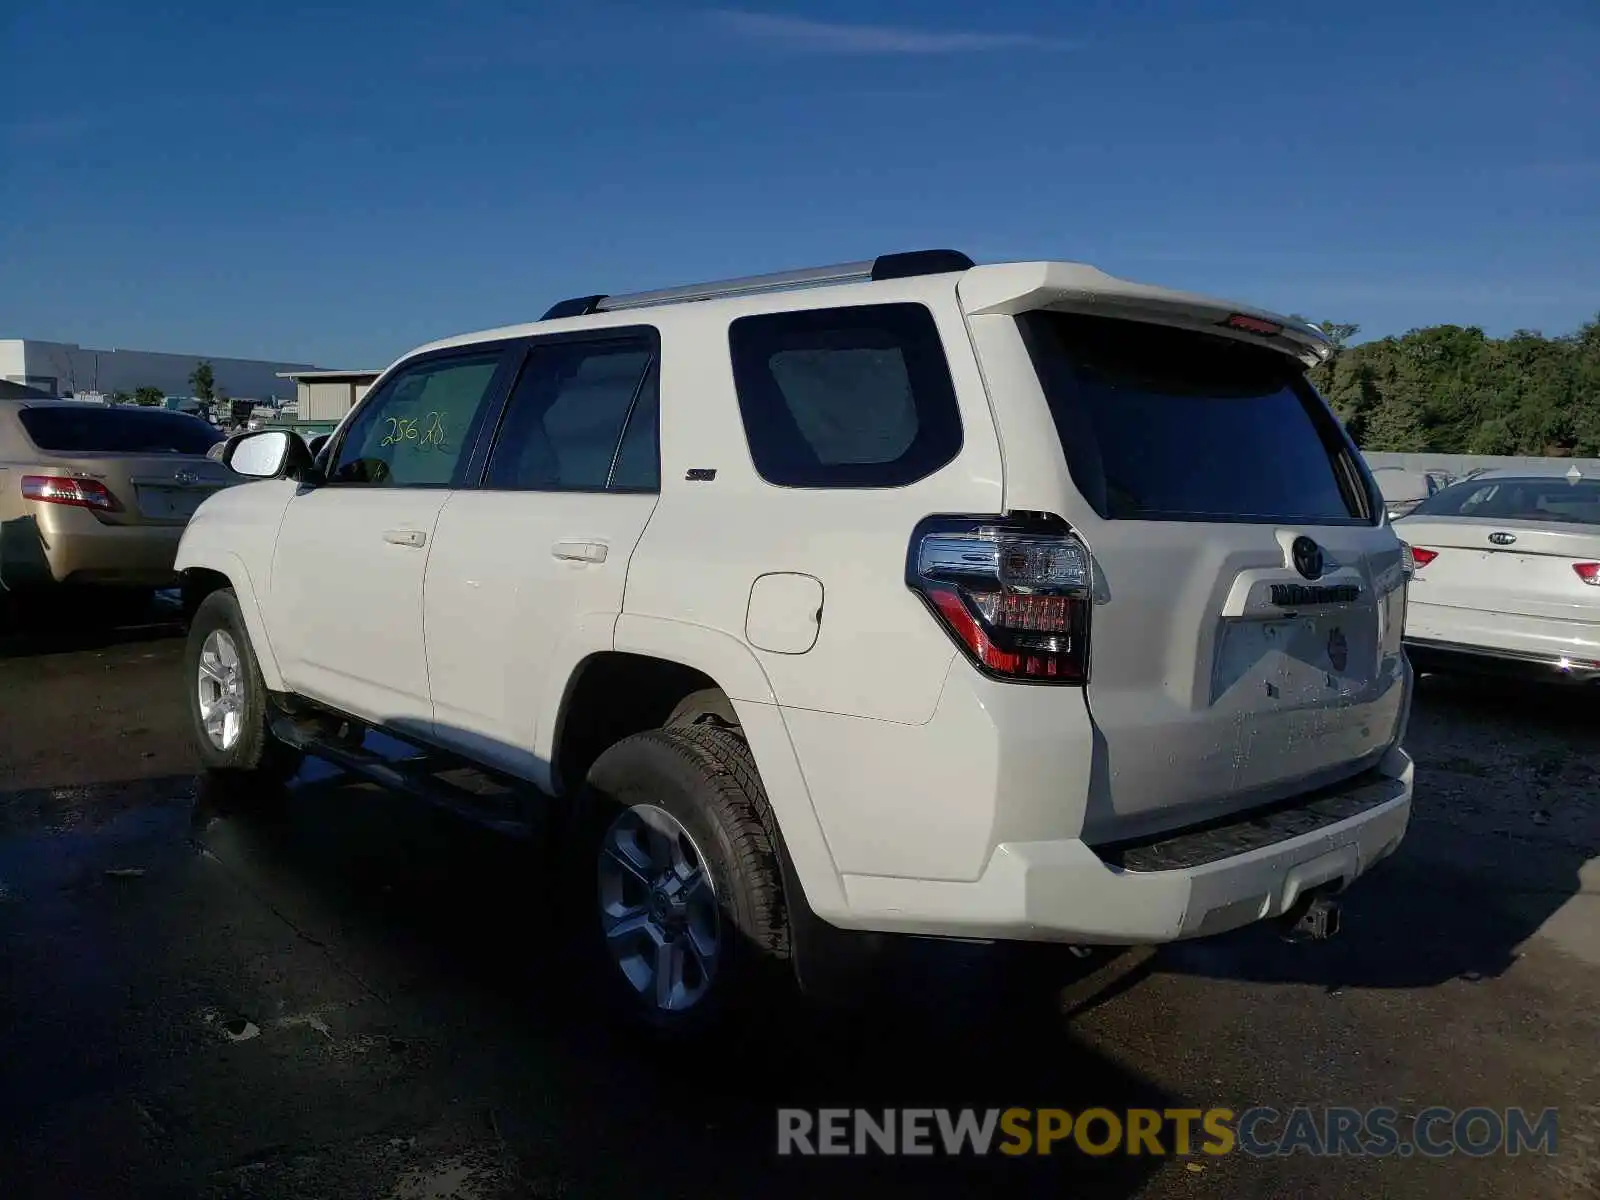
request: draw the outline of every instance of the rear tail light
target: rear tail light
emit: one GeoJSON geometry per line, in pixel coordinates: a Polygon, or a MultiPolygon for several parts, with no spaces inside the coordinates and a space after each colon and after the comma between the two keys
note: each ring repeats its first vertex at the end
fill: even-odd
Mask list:
{"type": "Polygon", "coordinates": [[[115,499],[105,486],[97,480],[71,477],[26,475],[20,483],[24,499],[113,512],[118,507],[115,499]]]}
{"type": "Polygon", "coordinates": [[[1581,562],[1574,564],[1574,570],[1584,583],[1594,586],[1600,586],[1600,563],[1594,562],[1581,562]]]}
{"type": "Polygon", "coordinates": [[[924,519],[913,534],[907,562],[907,584],[919,594],[969,659],[988,676],[1013,681],[1078,685],[1087,682],[1091,566],[1088,548],[1057,518],[934,518],[924,519]]]}
{"type": "Polygon", "coordinates": [[[1413,574],[1418,570],[1427,566],[1438,557],[1438,551],[1403,544],[1403,560],[1407,567],[1408,572],[1413,574]]]}

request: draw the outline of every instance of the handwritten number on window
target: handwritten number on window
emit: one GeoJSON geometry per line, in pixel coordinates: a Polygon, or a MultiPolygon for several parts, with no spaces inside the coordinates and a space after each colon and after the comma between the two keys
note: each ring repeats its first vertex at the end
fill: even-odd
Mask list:
{"type": "Polygon", "coordinates": [[[430,412],[424,422],[419,444],[424,447],[432,447],[442,450],[446,448],[446,437],[442,415],[437,412],[430,412]]]}
{"type": "Polygon", "coordinates": [[[379,446],[404,445],[409,444],[419,450],[448,450],[447,435],[442,414],[434,410],[419,421],[414,418],[387,418],[388,430],[379,446]]]}

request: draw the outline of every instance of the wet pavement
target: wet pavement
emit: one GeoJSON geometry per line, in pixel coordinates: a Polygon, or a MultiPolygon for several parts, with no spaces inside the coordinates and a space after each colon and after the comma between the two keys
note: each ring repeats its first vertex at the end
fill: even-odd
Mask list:
{"type": "Polygon", "coordinates": [[[1419,760],[1417,812],[1405,847],[1347,898],[1344,933],[1330,944],[1287,945],[1263,929],[1116,961],[1089,979],[1069,956],[935,947],[905,964],[904,1001],[844,1017],[775,1009],[768,1030],[693,1053],[663,1050],[605,1025],[573,978],[553,926],[551,883],[529,851],[314,766],[279,803],[247,805],[202,783],[185,740],[180,639],[164,628],[0,639],[0,1197],[372,1197],[1197,1196],[1584,1196],[1600,1187],[1600,708],[1598,697],[1425,679],[1409,741],[1419,760]],[[1428,1106],[1560,1109],[1558,1154],[1482,1158],[1093,1158],[1074,1152],[1021,1160],[779,1159],[774,1152],[777,1106],[1246,1108],[1254,1104],[1394,1106],[1405,1120],[1428,1106]]]}

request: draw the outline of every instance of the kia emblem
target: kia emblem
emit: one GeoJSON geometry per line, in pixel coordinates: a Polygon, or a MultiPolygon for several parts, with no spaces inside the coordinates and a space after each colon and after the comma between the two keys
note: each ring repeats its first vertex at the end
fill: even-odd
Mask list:
{"type": "Polygon", "coordinates": [[[1497,545],[1512,545],[1516,540],[1516,536],[1512,533],[1501,531],[1490,533],[1488,541],[1497,545]]]}
{"type": "Polygon", "coordinates": [[[1324,565],[1323,551],[1310,537],[1300,536],[1294,539],[1291,548],[1291,555],[1294,567],[1305,579],[1314,580],[1322,576],[1324,565]]]}

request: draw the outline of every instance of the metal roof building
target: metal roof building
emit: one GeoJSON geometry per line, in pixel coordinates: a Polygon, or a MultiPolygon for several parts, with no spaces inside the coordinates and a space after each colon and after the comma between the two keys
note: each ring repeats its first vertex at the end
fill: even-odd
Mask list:
{"type": "Polygon", "coordinates": [[[377,370],[297,370],[280,372],[280,377],[295,383],[297,422],[338,421],[362,398],[381,372],[377,370]]]}

